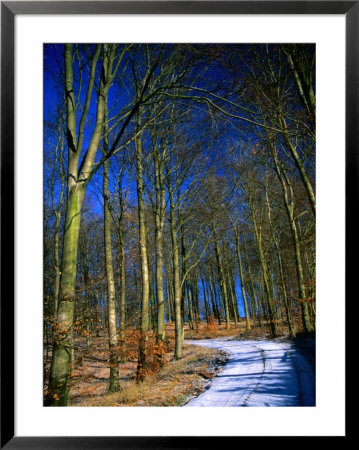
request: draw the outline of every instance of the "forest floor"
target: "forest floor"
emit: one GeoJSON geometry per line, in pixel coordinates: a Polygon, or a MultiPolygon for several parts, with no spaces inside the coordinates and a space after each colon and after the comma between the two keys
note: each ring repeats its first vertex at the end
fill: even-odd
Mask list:
{"type": "MultiPolygon", "coordinates": [[[[171,353],[166,354],[166,363],[159,373],[150,375],[141,383],[136,383],[135,377],[136,369],[136,363],[130,362],[125,363],[120,366],[120,377],[121,391],[113,393],[107,393],[108,385],[108,368],[103,368],[101,373],[90,375],[88,379],[76,382],[71,389],[71,398],[69,406],[182,406],[192,396],[198,395],[205,390],[210,381],[227,361],[227,355],[220,350],[194,347],[190,345],[185,345],[183,351],[183,358],[177,362],[173,360],[171,353]]],[[[91,371],[90,366],[86,372],[91,371]]]]}
{"type": "MultiPolygon", "coordinates": [[[[185,344],[183,350],[183,358],[178,361],[174,361],[174,324],[169,324],[166,329],[167,343],[167,351],[164,357],[165,364],[159,371],[155,371],[147,376],[144,382],[136,383],[136,371],[137,365],[136,346],[133,342],[128,345],[129,349],[126,360],[119,365],[120,373],[120,391],[113,393],[108,393],[109,378],[108,355],[108,341],[106,335],[93,338],[90,348],[86,348],[85,338],[78,338],[75,343],[77,347],[75,365],[70,382],[69,406],[183,406],[192,398],[196,397],[209,388],[215,378],[223,369],[225,365],[230,359],[230,352],[219,348],[209,348],[205,346],[190,345],[186,342],[191,339],[194,344],[199,340],[217,339],[242,340],[252,340],[269,338],[269,329],[256,327],[247,334],[245,330],[245,322],[241,321],[238,325],[230,324],[229,330],[224,323],[220,325],[201,323],[196,329],[190,330],[186,325],[185,332],[185,344]]],[[[309,341],[307,337],[301,337],[300,342],[302,352],[312,353],[313,343],[309,341]]],[[[285,327],[279,329],[280,336],[277,340],[288,340],[285,327]]],[[[49,368],[49,362],[45,367],[45,394],[49,368]]],[[[49,354],[48,361],[52,360],[49,354]]],[[[312,361],[316,362],[313,355],[312,361]]]]}

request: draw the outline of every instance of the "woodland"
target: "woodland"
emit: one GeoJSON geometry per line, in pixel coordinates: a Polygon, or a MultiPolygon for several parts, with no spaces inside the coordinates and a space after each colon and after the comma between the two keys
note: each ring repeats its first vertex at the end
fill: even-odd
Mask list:
{"type": "Polygon", "coordinates": [[[72,406],[77,383],[86,381],[85,365],[91,363],[102,390],[98,395],[121,392],[125,375],[139,386],[163,370],[169,363],[183,361],[186,337],[214,337],[220,334],[249,336],[255,332],[274,338],[284,335],[293,340],[298,334],[315,332],[315,229],[316,219],[315,174],[315,44],[103,44],[44,44],[43,213],[43,265],[44,405],[49,406],[72,406]]]}

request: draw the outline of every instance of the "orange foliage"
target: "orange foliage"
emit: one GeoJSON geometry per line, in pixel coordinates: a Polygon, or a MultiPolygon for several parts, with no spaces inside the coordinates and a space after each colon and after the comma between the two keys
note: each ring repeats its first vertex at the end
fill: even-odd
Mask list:
{"type": "Polygon", "coordinates": [[[209,322],[207,324],[207,329],[209,333],[213,336],[217,336],[218,332],[218,324],[215,320],[215,318],[216,317],[212,316],[209,318],[209,322]]]}

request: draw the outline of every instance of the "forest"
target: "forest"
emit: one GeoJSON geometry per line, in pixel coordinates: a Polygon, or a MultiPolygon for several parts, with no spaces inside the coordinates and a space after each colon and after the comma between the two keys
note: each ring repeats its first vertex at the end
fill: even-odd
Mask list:
{"type": "Polygon", "coordinates": [[[139,386],[162,372],[169,363],[178,363],[185,358],[185,339],[222,336],[266,336],[273,339],[283,335],[293,340],[297,334],[315,332],[315,243],[316,213],[315,178],[315,44],[116,44],[44,44],[43,201],[43,264],[44,406],[73,406],[80,383],[87,383],[89,396],[100,380],[101,388],[96,395],[121,392],[126,377],[139,386]],[[93,370],[93,378],[88,374],[90,364],[93,370]]]}

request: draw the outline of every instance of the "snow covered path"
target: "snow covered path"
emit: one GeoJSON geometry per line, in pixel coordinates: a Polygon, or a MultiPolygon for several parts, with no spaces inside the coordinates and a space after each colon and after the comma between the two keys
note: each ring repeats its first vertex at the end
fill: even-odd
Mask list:
{"type": "Polygon", "coordinates": [[[274,406],[282,407],[305,406],[315,406],[315,376],[311,366],[304,357],[291,343],[266,340],[229,340],[225,338],[219,339],[189,341],[185,343],[219,349],[229,353],[230,360],[214,380],[210,387],[198,397],[190,400],[185,406],[191,407],[204,406],[210,407],[215,406],[222,406],[269,407],[274,406]]]}

